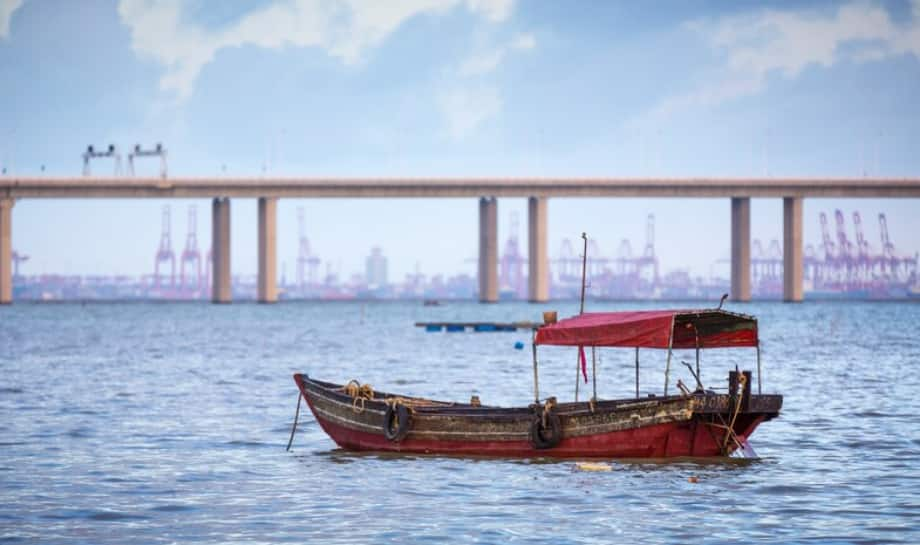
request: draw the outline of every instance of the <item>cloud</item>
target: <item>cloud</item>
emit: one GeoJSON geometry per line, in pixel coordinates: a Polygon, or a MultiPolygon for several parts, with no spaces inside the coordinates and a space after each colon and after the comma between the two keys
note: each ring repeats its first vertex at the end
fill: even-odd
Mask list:
{"type": "Polygon", "coordinates": [[[830,67],[840,62],[872,62],[906,54],[920,57],[920,0],[912,0],[912,19],[905,23],[895,23],[885,8],[866,2],[854,2],[838,6],[833,10],[813,11],[765,10],[750,14],[688,22],[685,28],[700,36],[720,59],[720,64],[705,77],[709,83],[688,93],[666,99],[644,115],[638,124],[661,122],[675,112],[700,107],[712,107],[731,100],[761,92],[774,74],[791,80],[811,66],[830,67]]]}
{"type": "Polygon", "coordinates": [[[453,139],[460,140],[472,132],[484,122],[500,113],[502,106],[502,99],[497,89],[493,86],[480,85],[476,86],[466,86],[454,88],[440,94],[438,102],[447,123],[448,132],[453,139]]]}
{"type": "Polygon", "coordinates": [[[514,0],[466,0],[468,8],[475,13],[483,16],[488,20],[492,22],[500,22],[505,20],[510,14],[513,8],[514,0]]]}
{"type": "Polygon", "coordinates": [[[181,1],[177,0],[121,0],[118,9],[121,20],[131,31],[133,49],[138,55],[152,59],[167,68],[159,84],[162,90],[174,93],[181,99],[191,95],[199,73],[222,49],[249,45],[269,49],[279,49],[287,47],[318,47],[347,65],[359,62],[366,50],[378,45],[408,19],[421,15],[438,15],[462,5],[473,14],[495,24],[508,18],[514,0],[404,0],[400,2],[379,2],[372,0],[281,0],[264,8],[250,12],[234,23],[221,29],[210,29],[184,20],[181,1]]]}
{"type": "Polygon", "coordinates": [[[14,12],[23,5],[23,0],[0,0],[0,40],[9,37],[11,19],[14,12]]]}
{"type": "Polygon", "coordinates": [[[458,70],[458,74],[463,77],[472,77],[479,76],[493,72],[502,62],[509,52],[516,50],[520,51],[533,49],[536,44],[535,38],[530,34],[519,34],[508,44],[489,51],[482,52],[471,56],[462,62],[458,70]]]}
{"type": "Polygon", "coordinates": [[[453,140],[462,140],[484,122],[500,113],[503,102],[497,88],[484,82],[483,78],[497,69],[507,57],[510,52],[532,50],[536,45],[536,40],[532,34],[518,34],[507,44],[471,56],[461,62],[452,75],[450,86],[439,94],[438,104],[446,120],[449,134],[453,140]]]}

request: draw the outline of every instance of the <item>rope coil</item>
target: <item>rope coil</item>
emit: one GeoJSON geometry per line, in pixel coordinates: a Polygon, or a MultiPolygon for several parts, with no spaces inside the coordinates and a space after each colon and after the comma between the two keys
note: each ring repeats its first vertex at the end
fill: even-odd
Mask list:
{"type": "Polygon", "coordinates": [[[374,399],[374,388],[369,384],[361,384],[357,379],[353,379],[340,389],[353,399],[352,409],[356,414],[364,413],[366,401],[374,399]]]}

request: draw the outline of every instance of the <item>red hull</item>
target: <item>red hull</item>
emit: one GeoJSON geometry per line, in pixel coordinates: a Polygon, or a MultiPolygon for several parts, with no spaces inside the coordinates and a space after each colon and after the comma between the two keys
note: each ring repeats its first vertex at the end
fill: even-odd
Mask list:
{"type": "Polygon", "coordinates": [[[436,433],[411,432],[401,441],[388,440],[382,432],[362,423],[349,421],[351,408],[340,401],[332,403],[346,406],[339,414],[332,414],[329,398],[317,396],[316,382],[295,374],[295,379],[320,426],[340,447],[346,450],[499,457],[624,458],[712,457],[729,453],[737,447],[736,438],[740,443],[747,439],[761,422],[775,415],[758,413],[743,413],[736,416],[733,429],[736,437],[731,441],[726,440],[726,428],[716,423],[710,414],[689,414],[684,420],[663,422],[598,433],[564,435],[558,445],[548,449],[537,449],[526,437],[489,440],[487,432],[477,434],[476,430],[467,430],[463,418],[472,421],[474,417],[457,417],[456,431],[443,431],[439,433],[458,435],[457,439],[431,438],[436,433]],[[316,403],[323,404],[325,408],[318,410],[316,403]],[[306,380],[312,383],[310,388],[306,387],[306,380]]]}

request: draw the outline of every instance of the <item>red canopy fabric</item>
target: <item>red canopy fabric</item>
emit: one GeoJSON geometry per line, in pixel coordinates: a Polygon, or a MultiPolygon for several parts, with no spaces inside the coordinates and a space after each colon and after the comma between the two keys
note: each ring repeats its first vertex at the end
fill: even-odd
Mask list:
{"type": "Polygon", "coordinates": [[[670,338],[673,333],[673,349],[695,348],[698,342],[700,348],[737,347],[754,347],[758,345],[757,322],[753,317],[715,309],[711,310],[668,310],[586,313],[541,327],[537,331],[535,343],[541,345],[668,348],[670,338]]]}

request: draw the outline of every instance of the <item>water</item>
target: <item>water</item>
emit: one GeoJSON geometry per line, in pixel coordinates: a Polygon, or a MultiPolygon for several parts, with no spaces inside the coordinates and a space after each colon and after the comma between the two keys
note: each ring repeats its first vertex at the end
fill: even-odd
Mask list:
{"type": "MultiPolygon", "coordinates": [[[[718,543],[736,541],[835,543],[920,543],[920,381],[915,365],[920,358],[920,305],[904,303],[753,304],[733,307],[761,317],[765,391],[785,394],[783,416],[758,428],[751,441],[763,459],[752,463],[614,463],[611,473],[576,472],[574,462],[561,462],[357,455],[338,451],[306,412],[290,453],[284,451],[296,402],[294,371],[342,383],[354,377],[379,389],[431,397],[464,400],[476,393],[487,404],[527,404],[531,397],[530,350],[514,350],[515,341],[528,341],[526,333],[427,333],[411,326],[416,319],[536,319],[545,307],[522,304],[422,306],[414,303],[288,303],[273,306],[185,304],[17,304],[0,310],[0,540],[15,543],[231,543],[242,542],[403,543],[718,543]]],[[[629,395],[634,387],[632,351],[611,349],[601,352],[598,393],[602,397],[629,395]]],[[[575,369],[575,351],[552,347],[542,352],[541,391],[571,399],[575,369]]],[[[704,352],[704,382],[721,384],[729,366],[755,369],[753,349],[704,352]]],[[[643,350],[642,391],[660,391],[663,383],[663,353],[643,350]]],[[[627,308],[635,305],[595,303],[591,310],[627,308]]],[[[563,316],[575,312],[575,304],[552,304],[563,316]]],[[[692,352],[677,356],[692,362],[692,352]]]]}

